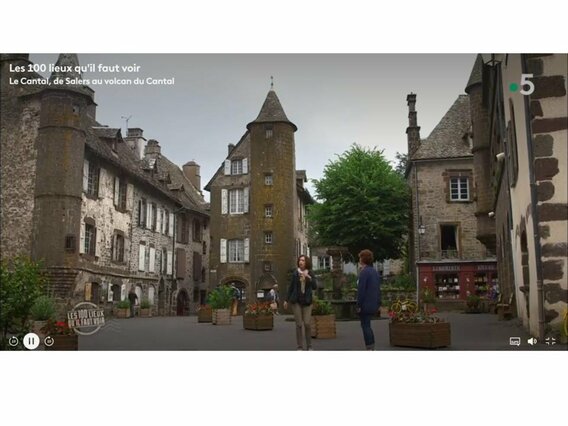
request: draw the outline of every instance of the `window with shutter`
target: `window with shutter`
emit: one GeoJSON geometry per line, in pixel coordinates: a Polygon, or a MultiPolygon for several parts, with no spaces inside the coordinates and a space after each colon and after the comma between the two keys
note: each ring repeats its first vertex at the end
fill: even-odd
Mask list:
{"type": "Polygon", "coordinates": [[[156,256],[155,249],[154,247],[150,247],[149,250],[149,272],[155,272],[155,260],[156,256]]]}
{"type": "Polygon", "coordinates": [[[249,172],[248,162],[248,158],[244,158],[243,160],[242,158],[242,173],[244,174],[248,174],[249,172]]]}
{"type": "Polygon", "coordinates": [[[148,229],[151,229],[152,223],[152,203],[147,203],[146,210],[146,226],[144,226],[148,229]]]}
{"type": "Polygon", "coordinates": [[[224,174],[226,175],[230,175],[231,173],[231,161],[227,159],[224,163],[224,174]]]}
{"type": "Polygon", "coordinates": [[[118,207],[120,202],[120,179],[117,177],[115,177],[114,180],[114,195],[113,202],[115,207],[118,207]]]}
{"type": "Polygon", "coordinates": [[[245,238],[244,243],[244,262],[247,263],[250,261],[250,242],[249,238],[245,238]]]}
{"type": "Polygon", "coordinates": [[[226,189],[222,189],[221,192],[221,213],[223,214],[227,214],[228,212],[228,190],[226,189]]]}
{"type": "Polygon", "coordinates": [[[144,244],[140,244],[139,247],[139,261],[138,270],[141,271],[145,271],[145,261],[146,247],[144,244]]]}
{"type": "Polygon", "coordinates": [[[220,239],[220,262],[223,263],[227,263],[227,240],[225,239],[220,239]]]}
{"type": "Polygon", "coordinates": [[[169,226],[168,235],[171,237],[173,237],[174,225],[174,215],[173,213],[169,213],[169,226]]]}
{"type": "Polygon", "coordinates": [[[173,251],[169,250],[167,252],[167,273],[168,275],[172,275],[173,273],[173,251]]]}
{"type": "Polygon", "coordinates": [[[88,192],[88,188],[89,168],[89,161],[85,159],[84,158],[83,177],[83,190],[84,192],[88,192]]]}

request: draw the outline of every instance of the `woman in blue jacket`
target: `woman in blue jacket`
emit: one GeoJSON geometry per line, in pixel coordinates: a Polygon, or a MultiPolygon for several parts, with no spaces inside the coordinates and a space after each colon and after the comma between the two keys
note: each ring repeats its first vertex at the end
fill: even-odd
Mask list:
{"type": "Polygon", "coordinates": [[[311,270],[311,261],[306,255],[300,255],[297,261],[297,270],[294,271],[291,283],[288,288],[287,294],[287,298],[283,305],[286,310],[289,302],[293,311],[296,325],[297,350],[303,350],[302,327],[304,330],[307,350],[312,350],[311,341],[311,317],[313,298],[313,290],[317,289],[316,277],[311,270]]]}
{"type": "Polygon", "coordinates": [[[358,279],[357,304],[357,311],[359,312],[362,330],[365,343],[367,350],[374,350],[375,344],[374,334],[371,325],[371,319],[376,316],[381,303],[380,284],[380,277],[377,271],[372,267],[373,261],[373,253],[369,250],[362,250],[359,254],[359,265],[361,268],[358,279]]]}

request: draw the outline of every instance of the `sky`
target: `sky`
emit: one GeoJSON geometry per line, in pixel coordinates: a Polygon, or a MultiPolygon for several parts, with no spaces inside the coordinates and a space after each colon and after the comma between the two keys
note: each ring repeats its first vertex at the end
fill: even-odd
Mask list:
{"type": "MultiPolygon", "coordinates": [[[[158,140],[164,155],[180,166],[192,159],[201,165],[202,188],[208,182],[226,157],[228,143],[236,144],[246,130],[246,125],[256,118],[270,88],[272,75],[275,90],[287,116],[299,128],[295,135],[297,169],[306,169],[309,181],[307,188],[315,195],[311,179],[322,179],[325,165],[354,144],[382,149],[386,158],[394,164],[396,152],[407,152],[406,129],[408,121],[407,93],[417,93],[418,124],[421,128],[421,137],[426,138],[458,96],[463,93],[475,60],[475,54],[78,54],[80,65],[139,65],[138,73],[116,72],[84,72],[82,78],[175,78],[175,85],[93,85],[97,106],[97,120],[103,125],[125,129],[125,117],[131,116],[128,126],[143,128],[145,138],[158,140]]],[[[32,54],[29,59],[38,64],[55,64],[58,54],[32,54]]]]}

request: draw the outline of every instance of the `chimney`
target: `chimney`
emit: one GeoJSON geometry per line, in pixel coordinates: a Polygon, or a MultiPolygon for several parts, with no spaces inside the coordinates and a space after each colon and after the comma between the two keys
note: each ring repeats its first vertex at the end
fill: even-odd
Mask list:
{"type": "Polygon", "coordinates": [[[161,152],[161,148],[158,141],[153,139],[150,139],[147,144],[145,148],[145,157],[147,157],[156,158],[160,156],[161,152]]]}
{"type": "Polygon", "coordinates": [[[186,177],[201,194],[200,166],[194,161],[190,161],[183,166],[183,172],[186,177]]]}
{"type": "Polygon", "coordinates": [[[127,144],[130,148],[136,152],[138,159],[143,159],[144,155],[144,148],[146,140],[143,136],[143,130],[139,128],[127,128],[127,135],[124,139],[127,144]]]}
{"type": "Polygon", "coordinates": [[[231,143],[232,144],[228,144],[228,154],[229,156],[234,149],[235,147],[235,145],[231,143]]]}
{"type": "Polygon", "coordinates": [[[408,151],[409,159],[413,157],[414,154],[418,148],[420,143],[420,128],[417,124],[417,113],[415,108],[416,100],[416,94],[411,92],[407,97],[407,102],[409,109],[409,125],[406,130],[408,143],[408,151]]]}

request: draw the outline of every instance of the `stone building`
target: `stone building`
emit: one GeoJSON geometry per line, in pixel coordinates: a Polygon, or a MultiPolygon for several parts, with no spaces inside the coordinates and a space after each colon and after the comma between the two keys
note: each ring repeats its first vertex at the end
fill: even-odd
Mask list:
{"type": "Polygon", "coordinates": [[[240,289],[245,300],[254,300],[275,284],[279,284],[280,293],[284,294],[288,285],[289,271],[295,267],[297,255],[309,253],[307,236],[306,205],[313,201],[305,186],[307,172],[295,169],[295,147],[294,134],[297,128],[287,117],[274,90],[270,90],[257,118],[247,125],[247,130],[236,145],[230,143],[226,158],[219,169],[205,187],[211,194],[211,225],[210,282],[212,286],[230,283],[240,289]]]}
{"type": "Polygon", "coordinates": [[[420,139],[420,128],[417,121],[416,94],[411,93],[407,97],[409,112],[409,125],[407,130],[409,162],[406,175],[411,191],[411,227],[409,231],[410,251],[410,263],[413,274],[421,290],[428,288],[433,291],[440,302],[461,303],[470,293],[485,297],[498,282],[495,255],[477,240],[476,202],[477,198],[472,149],[469,97],[461,94],[426,139],[420,139]]]}
{"type": "MultiPolygon", "coordinates": [[[[3,258],[24,255],[43,262],[49,281],[49,291],[70,305],[80,301],[90,301],[109,309],[117,302],[125,298],[130,288],[135,287],[141,301],[148,298],[156,314],[188,313],[191,300],[199,300],[208,259],[202,240],[208,241],[208,214],[199,187],[195,187],[199,166],[181,169],[162,156],[157,141],[145,143],[141,129],[129,129],[127,137],[123,138],[120,130],[103,126],[96,121],[96,107],[93,90],[85,86],[42,84],[40,75],[28,71],[28,54],[9,54],[1,56],[1,178],[2,226],[1,247],[3,258]],[[32,85],[9,85],[9,78],[39,79],[32,85]],[[179,241],[174,241],[176,224],[192,223],[195,227],[179,226],[179,241]]],[[[73,67],[79,64],[76,54],[62,54],[55,65],[73,67]]],[[[49,79],[80,79],[80,73],[72,72],[54,72],[49,79]]]]}
{"type": "Polygon", "coordinates": [[[471,101],[474,146],[479,147],[474,152],[478,192],[483,195],[484,206],[478,213],[479,239],[491,250],[496,249],[504,302],[512,300],[517,312],[532,335],[544,339],[553,328],[559,328],[568,300],[567,272],[568,208],[567,172],[568,164],[568,107],[567,88],[568,58],[566,54],[544,55],[503,54],[478,56],[466,89],[471,101]],[[496,238],[487,238],[495,228],[496,238]]]}

